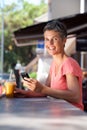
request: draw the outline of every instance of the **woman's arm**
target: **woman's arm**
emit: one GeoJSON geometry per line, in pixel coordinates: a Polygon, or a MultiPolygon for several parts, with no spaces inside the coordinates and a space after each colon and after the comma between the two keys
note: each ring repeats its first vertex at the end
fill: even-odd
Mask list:
{"type": "Polygon", "coordinates": [[[80,86],[78,80],[78,78],[70,74],[67,74],[66,77],[67,85],[68,89],[66,90],[56,90],[51,88],[45,87],[47,86],[43,87],[42,92],[42,93],[56,98],[60,98],[66,100],[70,102],[78,103],[80,99],[81,95],[80,90],[80,86]]]}
{"type": "Polygon", "coordinates": [[[78,103],[80,99],[81,94],[80,93],[80,88],[78,80],[79,79],[71,74],[68,74],[66,75],[67,87],[69,89],[65,90],[58,90],[51,88],[46,85],[44,85],[39,82],[35,79],[33,79],[29,78],[31,79],[25,78],[24,82],[26,87],[35,92],[41,93],[41,94],[54,97],[55,98],[60,98],[66,100],[70,102],[78,103]]]}
{"type": "Polygon", "coordinates": [[[29,90],[24,90],[19,88],[15,88],[15,92],[14,93],[15,97],[46,97],[46,95],[39,93],[29,90]]]}

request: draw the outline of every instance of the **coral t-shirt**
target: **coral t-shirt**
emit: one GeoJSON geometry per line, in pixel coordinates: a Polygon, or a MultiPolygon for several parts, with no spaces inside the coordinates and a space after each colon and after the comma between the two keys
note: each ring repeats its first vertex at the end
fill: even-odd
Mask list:
{"type": "Polygon", "coordinates": [[[84,108],[82,102],[82,71],[78,63],[77,62],[77,61],[70,57],[68,57],[62,64],[60,67],[57,76],[55,73],[55,64],[53,61],[50,68],[51,80],[51,88],[53,88],[59,90],[67,90],[68,89],[65,75],[70,74],[72,74],[76,76],[77,78],[78,76],[78,80],[80,85],[80,90],[81,94],[80,101],[79,103],[74,103],[70,102],[77,107],[78,107],[83,110],[84,108]]]}

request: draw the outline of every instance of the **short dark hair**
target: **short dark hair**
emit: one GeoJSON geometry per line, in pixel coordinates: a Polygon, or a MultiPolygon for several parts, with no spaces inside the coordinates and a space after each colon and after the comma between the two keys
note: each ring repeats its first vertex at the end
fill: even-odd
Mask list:
{"type": "Polygon", "coordinates": [[[67,37],[67,29],[65,25],[66,24],[64,24],[58,20],[53,20],[49,22],[48,22],[46,26],[44,27],[43,32],[47,31],[48,30],[53,30],[60,33],[60,35],[62,38],[67,37]]]}

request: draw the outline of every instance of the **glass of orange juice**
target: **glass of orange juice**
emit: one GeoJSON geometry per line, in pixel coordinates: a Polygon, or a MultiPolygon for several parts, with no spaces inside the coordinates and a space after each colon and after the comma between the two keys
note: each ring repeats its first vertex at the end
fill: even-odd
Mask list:
{"type": "Polygon", "coordinates": [[[5,85],[5,89],[6,97],[11,98],[15,97],[14,96],[14,90],[16,86],[16,83],[13,81],[7,80],[9,81],[6,81],[4,85],[5,85]]]}

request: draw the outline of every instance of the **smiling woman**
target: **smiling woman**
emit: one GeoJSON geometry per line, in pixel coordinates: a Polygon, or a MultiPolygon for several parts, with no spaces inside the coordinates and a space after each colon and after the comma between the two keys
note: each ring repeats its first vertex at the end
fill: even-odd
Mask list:
{"type": "Polygon", "coordinates": [[[45,47],[50,55],[51,55],[53,59],[51,64],[50,67],[49,73],[45,84],[43,83],[42,83],[36,79],[30,78],[24,78],[23,82],[24,86],[28,88],[30,90],[25,92],[26,91],[17,90],[17,91],[23,94],[27,95],[27,97],[39,97],[50,96],[54,98],[61,99],[63,99],[69,102],[82,110],[84,109],[82,99],[82,72],[80,67],[78,63],[72,58],[66,55],[64,48],[66,43],[67,37],[67,32],[66,27],[63,23],[58,20],[54,20],[47,23],[47,24],[44,28],[44,37],[45,41],[44,43],[45,47]]]}

